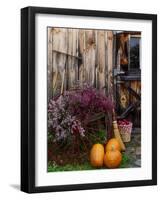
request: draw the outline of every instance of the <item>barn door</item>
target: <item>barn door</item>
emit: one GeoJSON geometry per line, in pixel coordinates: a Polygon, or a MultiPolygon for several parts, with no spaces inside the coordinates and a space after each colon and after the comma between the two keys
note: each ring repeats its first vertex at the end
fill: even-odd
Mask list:
{"type": "Polygon", "coordinates": [[[81,86],[85,84],[88,84],[96,88],[101,91],[105,94],[108,94],[109,90],[110,78],[107,74],[111,74],[112,70],[113,62],[113,31],[82,29],[63,28],[59,28],[49,27],[48,30],[48,102],[53,96],[58,95],[64,91],[72,89],[78,86],[81,86]]]}

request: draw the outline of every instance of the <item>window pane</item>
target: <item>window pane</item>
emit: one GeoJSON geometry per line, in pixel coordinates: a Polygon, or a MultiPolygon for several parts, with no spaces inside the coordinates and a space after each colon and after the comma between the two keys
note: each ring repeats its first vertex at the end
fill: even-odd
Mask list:
{"type": "Polygon", "coordinates": [[[140,67],[140,38],[138,37],[131,37],[130,40],[130,69],[139,69],[140,67]]]}

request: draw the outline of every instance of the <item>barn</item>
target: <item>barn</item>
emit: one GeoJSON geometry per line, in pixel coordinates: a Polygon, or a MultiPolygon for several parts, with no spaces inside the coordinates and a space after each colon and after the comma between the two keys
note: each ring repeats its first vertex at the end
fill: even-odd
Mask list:
{"type": "Polygon", "coordinates": [[[108,94],[111,89],[111,79],[113,79],[113,84],[112,88],[116,105],[116,110],[120,118],[126,118],[131,113],[131,117],[136,128],[140,128],[141,112],[140,113],[141,90],[141,64],[140,57],[141,33],[137,32],[101,30],[73,29],[69,28],[53,28],[49,27],[48,30],[48,100],[54,95],[62,92],[60,91],[68,90],[79,85],[81,85],[85,82],[108,94]]]}

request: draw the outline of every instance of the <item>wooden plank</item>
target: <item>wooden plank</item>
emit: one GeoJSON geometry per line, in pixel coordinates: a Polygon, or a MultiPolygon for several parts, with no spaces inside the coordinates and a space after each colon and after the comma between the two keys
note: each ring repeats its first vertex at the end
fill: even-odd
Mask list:
{"type": "Polygon", "coordinates": [[[94,85],[95,75],[95,46],[96,48],[95,39],[95,35],[93,30],[86,30],[85,33],[86,37],[85,38],[86,45],[85,52],[85,57],[84,62],[85,68],[84,66],[85,74],[85,82],[89,84],[90,85],[94,85]]]}
{"type": "Polygon", "coordinates": [[[53,51],[55,50],[61,52],[67,53],[67,37],[68,39],[67,29],[65,28],[53,28],[53,37],[54,35],[53,40],[53,51]]]}
{"type": "Polygon", "coordinates": [[[109,87],[108,83],[108,79],[110,75],[108,72],[108,55],[109,57],[108,50],[108,31],[105,31],[105,93],[107,96],[108,92],[108,85],[109,87]]]}
{"type": "Polygon", "coordinates": [[[96,57],[96,44],[95,31],[93,30],[79,30],[79,52],[82,58],[82,62],[79,67],[79,79],[81,83],[81,84],[86,83],[87,83],[94,86],[95,84],[95,70],[96,63],[95,65],[96,57]]]}
{"type": "Polygon", "coordinates": [[[48,102],[52,96],[52,28],[48,28],[47,32],[48,30],[48,59],[47,63],[48,61],[47,65],[48,69],[47,67],[47,75],[48,91],[48,97],[47,95],[48,102]]]}
{"type": "Polygon", "coordinates": [[[82,63],[80,63],[79,68],[79,80],[81,86],[84,82],[85,80],[85,69],[84,71],[85,65],[85,51],[86,47],[85,36],[85,30],[81,29],[79,29],[78,38],[78,49],[79,53],[82,58],[82,63]]]}
{"type": "Polygon", "coordinates": [[[116,35],[115,31],[112,31],[113,35],[113,67],[116,67],[117,65],[117,55],[116,57],[117,53],[117,49],[116,45],[117,47],[116,40],[116,35]]]}
{"type": "Polygon", "coordinates": [[[105,94],[105,31],[98,31],[97,36],[97,46],[98,62],[97,71],[98,77],[97,82],[98,80],[98,86],[99,90],[103,91],[105,94]]]}
{"type": "MultiPolygon", "coordinates": [[[[136,92],[139,94],[140,94],[141,90],[141,82],[139,81],[131,81],[131,88],[136,92]]],[[[137,100],[134,96],[130,95],[131,102],[136,102],[137,100]]]]}
{"type": "Polygon", "coordinates": [[[67,75],[68,85],[68,89],[69,89],[75,86],[75,85],[78,80],[78,58],[77,60],[78,54],[78,29],[68,29],[68,48],[67,53],[70,55],[74,55],[77,57],[71,56],[73,57],[69,56],[68,55],[67,64],[67,75]]]}
{"type": "Polygon", "coordinates": [[[106,37],[107,39],[106,46],[107,44],[106,50],[107,54],[106,52],[107,62],[106,60],[107,64],[107,70],[106,74],[107,80],[106,79],[107,87],[108,87],[107,90],[107,95],[110,91],[111,79],[113,67],[113,33],[114,32],[110,31],[105,32],[107,33],[106,37]]]}
{"type": "MultiPolygon", "coordinates": [[[[53,28],[52,32],[53,32],[52,46],[53,52],[52,54],[53,58],[53,90],[54,94],[58,92],[60,93],[60,89],[62,88],[62,83],[64,72],[66,75],[66,64],[67,56],[64,54],[58,53],[62,51],[65,52],[67,52],[67,40],[68,36],[67,29],[61,28],[53,28]],[[57,51],[54,51],[55,50],[57,51]]],[[[64,89],[66,88],[64,87],[63,87],[64,89]]]]}
{"type": "Polygon", "coordinates": [[[95,86],[98,90],[99,89],[98,76],[98,30],[95,30],[95,41],[96,45],[95,54],[95,86]]]}
{"type": "MultiPolygon", "coordinates": [[[[129,100],[128,95],[124,90],[124,86],[119,84],[118,84],[116,88],[117,91],[115,91],[115,99],[116,103],[119,103],[119,105],[122,109],[123,108],[127,107],[129,100]],[[125,97],[125,101],[124,106],[122,102],[122,97],[125,97]]],[[[116,59],[116,67],[119,72],[121,69],[121,65],[120,61],[121,59],[121,55],[120,40],[119,42],[120,37],[116,36],[116,51],[117,49],[116,56],[117,56],[116,59]]],[[[117,80],[120,81],[120,77],[117,77],[117,80]]]]}

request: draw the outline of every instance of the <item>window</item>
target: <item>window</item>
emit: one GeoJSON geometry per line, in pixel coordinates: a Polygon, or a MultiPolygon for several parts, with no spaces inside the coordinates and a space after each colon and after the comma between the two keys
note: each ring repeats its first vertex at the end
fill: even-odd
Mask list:
{"type": "Polygon", "coordinates": [[[128,55],[129,59],[129,67],[127,67],[131,70],[136,70],[141,68],[140,65],[140,40],[141,40],[140,36],[136,35],[138,36],[135,36],[131,35],[129,39],[129,57],[128,55]]]}

